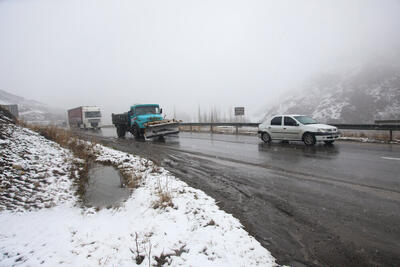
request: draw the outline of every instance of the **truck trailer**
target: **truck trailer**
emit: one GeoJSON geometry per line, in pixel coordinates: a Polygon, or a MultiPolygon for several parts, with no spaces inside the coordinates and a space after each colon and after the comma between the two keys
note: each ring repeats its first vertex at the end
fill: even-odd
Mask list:
{"type": "Polygon", "coordinates": [[[93,129],[100,129],[101,125],[101,115],[100,108],[96,106],[82,106],[68,110],[68,120],[70,128],[93,129]]]}
{"type": "Polygon", "coordinates": [[[173,119],[171,120],[164,119],[161,114],[163,113],[158,104],[137,104],[132,106],[129,111],[121,114],[112,114],[112,122],[116,128],[118,137],[125,137],[126,132],[130,132],[136,138],[152,138],[157,137],[162,138],[167,135],[179,133],[179,122],[173,119]]]}

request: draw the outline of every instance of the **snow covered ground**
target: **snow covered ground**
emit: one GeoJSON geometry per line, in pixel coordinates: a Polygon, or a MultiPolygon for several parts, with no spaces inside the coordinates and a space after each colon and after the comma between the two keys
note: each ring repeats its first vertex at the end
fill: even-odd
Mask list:
{"type": "Polygon", "coordinates": [[[94,146],[93,151],[96,161],[114,165],[122,172],[136,178],[137,184],[130,197],[122,206],[99,210],[82,206],[75,193],[74,182],[69,175],[74,165],[71,152],[33,132],[10,124],[0,124],[1,180],[0,195],[0,266],[53,266],[57,265],[80,266],[130,266],[134,265],[147,266],[258,266],[276,266],[275,258],[243,229],[239,221],[232,216],[219,209],[214,200],[201,191],[190,187],[164,169],[145,159],[118,151],[99,145],[94,146]],[[172,201],[160,199],[163,194],[170,196],[172,201]]]}
{"type": "Polygon", "coordinates": [[[73,156],[68,150],[61,148],[58,144],[49,141],[38,134],[27,129],[16,126],[12,124],[0,124],[0,149],[1,153],[0,164],[0,210],[14,210],[19,211],[39,209],[45,207],[50,207],[68,200],[73,199],[73,192],[71,189],[72,182],[69,176],[73,156]]]}

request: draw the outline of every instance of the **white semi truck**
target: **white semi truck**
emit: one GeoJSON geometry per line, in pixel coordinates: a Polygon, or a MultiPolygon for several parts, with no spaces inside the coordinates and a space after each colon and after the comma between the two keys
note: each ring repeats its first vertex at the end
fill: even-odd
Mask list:
{"type": "Polygon", "coordinates": [[[68,110],[68,120],[70,128],[92,129],[100,129],[101,127],[101,115],[100,108],[96,106],[81,106],[76,108],[68,110]]]}

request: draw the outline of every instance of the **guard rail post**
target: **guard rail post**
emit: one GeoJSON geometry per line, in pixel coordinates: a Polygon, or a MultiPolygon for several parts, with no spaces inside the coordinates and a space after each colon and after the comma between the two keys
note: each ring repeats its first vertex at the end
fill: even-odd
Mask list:
{"type": "Polygon", "coordinates": [[[389,141],[392,142],[393,140],[393,131],[399,130],[400,128],[400,120],[375,120],[375,124],[378,125],[383,126],[388,125],[389,135],[389,141]]]}
{"type": "Polygon", "coordinates": [[[237,124],[236,127],[236,134],[240,133],[239,132],[238,130],[239,126],[237,124]]]}

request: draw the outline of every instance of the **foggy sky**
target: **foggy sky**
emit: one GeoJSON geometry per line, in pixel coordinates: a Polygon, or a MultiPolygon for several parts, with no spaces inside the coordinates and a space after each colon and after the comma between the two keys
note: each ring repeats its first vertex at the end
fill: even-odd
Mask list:
{"type": "Polygon", "coordinates": [[[222,109],[237,106],[245,106],[248,112],[260,110],[275,100],[286,91],[298,88],[303,81],[318,72],[336,71],[355,66],[371,58],[387,55],[400,50],[400,2],[396,0],[355,0],[253,1],[218,0],[210,1],[174,0],[148,1],[125,0],[0,0],[0,89],[28,98],[66,109],[82,105],[99,105],[107,118],[111,112],[124,112],[132,103],[160,103],[168,114],[172,114],[174,105],[178,112],[185,112],[196,117],[198,104],[203,110],[214,105],[222,109]]]}

